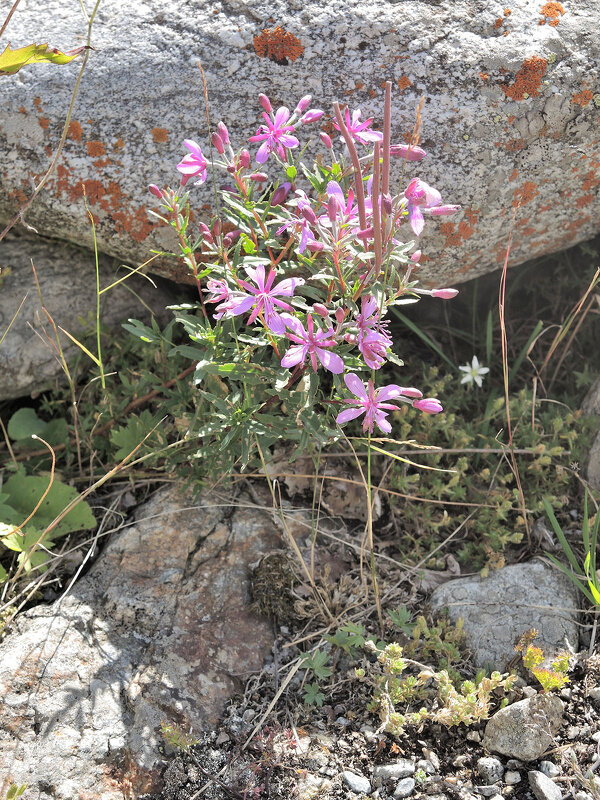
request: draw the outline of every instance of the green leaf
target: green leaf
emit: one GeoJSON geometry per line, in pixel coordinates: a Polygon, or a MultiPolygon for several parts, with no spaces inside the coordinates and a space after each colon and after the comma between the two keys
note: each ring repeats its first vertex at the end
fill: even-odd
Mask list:
{"type": "Polygon", "coordinates": [[[315,705],[320,707],[323,705],[325,698],[324,694],[320,690],[318,683],[312,683],[305,686],[303,698],[306,705],[315,705]]]}
{"type": "Polygon", "coordinates": [[[49,48],[47,43],[38,45],[34,43],[23,47],[12,50],[9,44],[0,55],[0,75],[16,74],[23,66],[34,63],[48,62],[61,65],[69,63],[82,52],[90,48],[86,45],[78,47],[65,53],[55,48],[49,48]]]}
{"type": "Polygon", "coordinates": [[[323,679],[330,677],[332,673],[332,671],[330,667],[325,666],[329,659],[329,654],[321,650],[316,650],[314,654],[306,653],[302,660],[302,664],[306,669],[310,669],[318,679],[323,679]]]}
{"type": "Polygon", "coordinates": [[[411,635],[415,627],[415,623],[411,623],[411,614],[405,606],[401,606],[396,611],[388,610],[388,615],[395,626],[403,633],[407,636],[411,635]]]}
{"type": "MultiPolygon", "coordinates": [[[[27,476],[22,470],[8,478],[3,487],[4,492],[8,495],[6,505],[12,508],[18,517],[16,524],[20,524],[29,516],[48,487],[49,476],[27,476]]],[[[32,524],[41,530],[47,527],[65,508],[69,503],[78,497],[78,493],[74,488],[55,479],[51,487],[32,520],[32,524]]],[[[52,529],[51,536],[56,538],[74,531],[93,529],[97,524],[90,507],[85,501],[81,501],[52,529]]],[[[2,522],[13,522],[3,518],[2,522]]]]}
{"type": "MultiPolygon", "coordinates": [[[[138,415],[130,415],[126,424],[115,429],[111,432],[110,439],[112,445],[117,448],[116,452],[114,457],[120,461],[130,455],[143,440],[150,434],[160,421],[160,417],[153,416],[149,410],[145,409],[138,415]]],[[[161,433],[157,430],[147,439],[146,444],[153,445],[160,444],[162,440],[161,433]]]]}
{"type": "Polygon", "coordinates": [[[286,174],[290,181],[294,181],[297,175],[297,170],[295,166],[291,165],[286,169],[286,174]]]}
{"type": "Polygon", "coordinates": [[[34,409],[28,407],[24,407],[17,410],[10,418],[7,428],[10,438],[16,441],[29,438],[33,435],[41,435],[46,427],[46,423],[38,417],[34,409]]]}

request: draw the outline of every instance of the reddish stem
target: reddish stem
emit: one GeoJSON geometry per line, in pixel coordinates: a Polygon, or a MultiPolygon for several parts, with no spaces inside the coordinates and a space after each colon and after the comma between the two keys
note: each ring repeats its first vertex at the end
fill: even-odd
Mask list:
{"type": "Polygon", "coordinates": [[[376,142],[374,146],[374,166],[372,190],[372,197],[374,244],[374,252],[375,256],[374,271],[375,280],[377,279],[381,270],[382,258],[382,231],[381,227],[382,223],[380,212],[380,173],[381,169],[380,164],[380,143],[376,142]]]}
{"type": "Polygon", "coordinates": [[[362,174],[358,155],[353,141],[344,122],[340,108],[339,103],[335,101],[334,106],[334,113],[341,133],[348,148],[354,170],[355,187],[359,218],[359,222],[361,230],[365,230],[367,226],[366,217],[364,192],[362,180],[362,174]]]}

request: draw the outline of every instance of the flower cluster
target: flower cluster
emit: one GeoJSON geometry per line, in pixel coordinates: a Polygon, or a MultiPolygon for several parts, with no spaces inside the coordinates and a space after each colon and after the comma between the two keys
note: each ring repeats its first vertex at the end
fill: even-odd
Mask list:
{"type": "Polygon", "coordinates": [[[293,159],[300,146],[300,129],[323,118],[324,111],[310,107],[311,95],[303,97],[292,112],[285,106],[274,110],[267,95],[259,95],[263,121],[247,143],[257,147],[254,160],[246,146],[234,150],[226,125],[220,121],[210,140],[210,157],[190,138],[183,142],[188,151],[177,166],[183,187],[194,178],[194,186],[206,181],[209,168],[222,171],[227,183],[220,188],[226,212],[209,226],[200,222],[199,240],[189,243],[187,197],[180,198],[175,191],[151,186],[149,190],[163,201],[168,217],[159,217],[174,227],[182,244],[182,255],[195,276],[207,325],[225,326],[227,320],[245,317],[245,341],[262,347],[266,336],[279,370],[290,370],[284,389],[289,390],[305,376],[325,370],[332,374],[338,402],[350,406],[335,416],[339,425],[363,415],[363,432],[392,432],[388,416],[403,401],[426,413],[435,414],[443,409],[438,399],[424,398],[418,389],[391,384],[375,388],[375,375],[393,356],[394,343],[386,314],[397,303],[416,302],[421,294],[450,300],[458,291],[448,288],[420,289],[412,274],[418,269],[421,254],[412,241],[404,242],[400,232],[405,223],[413,236],[421,236],[427,217],[451,215],[460,207],[443,204],[440,193],[417,176],[395,195],[390,191],[391,162],[400,158],[406,165],[420,162],[427,154],[416,144],[390,144],[391,90],[387,84],[383,131],[373,130],[373,119],[361,120],[361,111],[334,106],[334,127],[341,135],[336,143],[324,130],[319,135],[332,163],[324,167],[322,157],[312,170],[293,159]],[[272,161],[282,172],[281,177],[262,171],[272,161]],[[356,373],[362,369],[372,372],[366,383],[356,373]],[[299,182],[299,166],[307,181],[299,182]],[[360,156],[356,146],[367,149],[360,156]]]}

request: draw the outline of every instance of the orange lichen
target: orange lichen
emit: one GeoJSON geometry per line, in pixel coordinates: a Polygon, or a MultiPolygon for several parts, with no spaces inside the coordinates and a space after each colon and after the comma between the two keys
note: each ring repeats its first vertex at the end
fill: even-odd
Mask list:
{"type": "Polygon", "coordinates": [[[125,147],[125,143],[123,139],[119,137],[113,147],[114,151],[119,151],[125,147]]]}
{"type": "Polygon", "coordinates": [[[480,72],[479,75],[481,80],[483,81],[487,81],[489,77],[489,74],[485,72],[480,72]]]}
{"type": "Polygon", "coordinates": [[[286,31],[279,25],[273,29],[265,29],[258,35],[254,37],[254,49],[259,57],[266,57],[277,63],[287,65],[289,61],[294,62],[301,56],[304,51],[304,47],[296,36],[286,31]]]}
{"type": "Polygon", "coordinates": [[[402,91],[406,90],[408,88],[412,85],[410,80],[405,74],[398,79],[398,88],[402,91]]]}
{"type": "Polygon", "coordinates": [[[444,222],[440,224],[440,233],[446,237],[444,244],[445,247],[457,247],[462,245],[465,240],[469,239],[473,235],[475,227],[478,221],[480,211],[475,211],[471,208],[467,208],[464,213],[466,218],[456,225],[454,222],[444,222]]]}
{"type": "Polygon", "coordinates": [[[76,121],[72,120],[69,124],[68,133],[68,137],[73,140],[79,142],[82,138],[82,129],[80,123],[76,121]]]}
{"type": "Polygon", "coordinates": [[[583,90],[576,94],[571,98],[571,102],[579,105],[582,107],[586,106],[592,101],[593,97],[592,91],[588,90],[583,90]]]}
{"type": "Polygon", "coordinates": [[[504,16],[507,17],[511,15],[511,13],[512,13],[510,8],[505,8],[504,11],[504,16]]]}
{"type": "Polygon", "coordinates": [[[168,132],[165,128],[156,127],[152,129],[152,133],[153,139],[155,143],[166,143],[168,140],[168,132]]]}
{"type": "Polygon", "coordinates": [[[514,82],[511,86],[503,85],[501,87],[507,97],[512,100],[519,101],[529,97],[538,97],[542,83],[542,79],[546,72],[547,68],[547,60],[543,58],[533,55],[530,59],[525,59],[521,68],[515,75],[514,82]]]}
{"type": "Polygon", "coordinates": [[[503,22],[504,21],[502,17],[500,17],[495,20],[494,25],[495,28],[499,28],[502,26],[503,22]]]}
{"type": "Polygon", "coordinates": [[[34,105],[39,112],[41,112],[42,108],[41,103],[41,98],[38,96],[36,96],[33,101],[34,105]]]}
{"type": "Polygon", "coordinates": [[[513,169],[509,177],[509,182],[511,182],[515,180],[518,176],[518,171],[515,167],[515,169],[513,169]]]}
{"type": "Polygon", "coordinates": [[[592,169],[584,175],[584,180],[581,187],[584,192],[588,192],[600,184],[600,178],[597,177],[597,173],[595,169],[592,169]]]}
{"type": "Polygon", "coordinates": [[[509,115],[507,119],[507,120],[509,124],[513,124],[516,118],[516,116],[514,115],[509,115]]]}
{"type": "Polygon", "coordinates": [[[521,207],[531,202],[538,194],[538,184],[532,181],[525,181],[521,187],[514,191],[512,204],[513,208],[521,207]]]}
{"type": "Polygon", "coordinates": [[[577,208],[583,208],[589,205],[593,202],[595,196],[592,194],[583,195],[576,200],[576,204],[577,208]]]}
{"type": "Polygon", "coordinates": [[[540,25],[544,25],[548,20],[550,26],[554,27],[558,26],[561,16],[565,14],[564,8],[560,2],[551,1],[553,2],[546,2],[539,11],[542,17],[539,22],[540,25]]]}
{"type": "Polygon", "coordinates": [[[38,123],[39,121],[39,125],[44,129],[47,129],[49,126],[49,118],[41,117],[40,117],[38,123]]]}
{"type": "Polygon", "coordinates": [[[105,154],[105,150],[104,146],[101,142],[97,141],[88,141],[86,145],[88,155],[92,157],[97,157],[101,156],[105,154]]]}

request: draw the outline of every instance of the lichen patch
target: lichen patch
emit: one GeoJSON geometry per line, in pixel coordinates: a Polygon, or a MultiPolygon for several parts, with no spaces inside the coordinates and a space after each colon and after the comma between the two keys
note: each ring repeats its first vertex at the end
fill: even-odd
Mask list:
{"type": "Polygon", "coordinates": [[[265,29],[258,35],[254,37],[254,50],[259,57],[265,57],[281,65],[286,65],[290,62],[294,62],[301,56],[304,51],[304,47],[299,39],[291,33],[286,31],[279,25],[273,29],[265,29]]]}
{"type": "Polygon", "coordinates": [[[546,72],[548,64],[547,59],[533,55],[531,58],[525,59],[521,68],[516,74],[512,85],[501,85],[501,89],[509,99],[516,101],[520,101],[529,97],[536,97],[540,94],[540,90],[542,86],[542,79],[546,72]]]}

